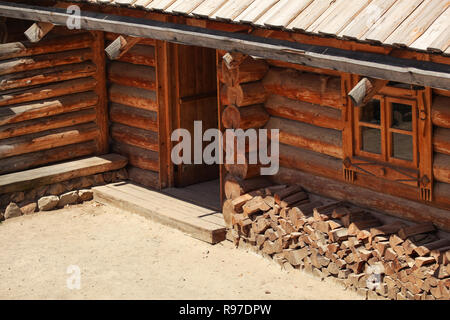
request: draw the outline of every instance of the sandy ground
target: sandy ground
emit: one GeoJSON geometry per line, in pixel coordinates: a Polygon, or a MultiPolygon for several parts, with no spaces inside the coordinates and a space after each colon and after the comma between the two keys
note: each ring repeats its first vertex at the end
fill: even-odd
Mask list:
{"type": "Polygon", "coordinates": [[[156,223],[139,216],[124,212],[114,208],[91,202],[69,208],[10,219],[0,224],[0,299],[7,299],[361,299],[356,293],[347,291],[331,281],[323,281],[308,274],[296,270],[289,273],[274,263],[252,252],[236,248],[228,241],[213,246],[190,237],[178,231],[156,223]],[[73,279],[74,274],[67,274],[70,265],[78,266],[81,273],[80,289],[68,289],[67,278],[73,279]]]}

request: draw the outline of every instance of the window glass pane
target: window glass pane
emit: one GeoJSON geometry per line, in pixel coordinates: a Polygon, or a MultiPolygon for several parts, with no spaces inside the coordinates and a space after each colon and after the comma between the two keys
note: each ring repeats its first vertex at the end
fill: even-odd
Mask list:
{"type": "Polygon", "coordinates": [[[362,149],[364,151],[377,154],[381,154],[381,130],[378,129],[361,126],[362,149]]]}
{"type": "Polygon", "coordinates": [[[410,105],[403,104],[397,103],[393,103],[391,104],[392,108],[392,128],[400,129],[403,130],[412,131],[412,106],[410,105]]]}
{"type": "Polygon", "coordinates": [[[396,133],[392,133],[392,156],[396,158],[409,161],[413,161],[413,142],[412,137],[413,136],[396,133]]]}
{"type": "Polygon", "coordinates": [[[359,114],[359,121],[373,124],[380,125],[381,121],[380,110],[380,101],[375,99],[373,99],[367,104],[362,107],[360,107],[359,114]]]}

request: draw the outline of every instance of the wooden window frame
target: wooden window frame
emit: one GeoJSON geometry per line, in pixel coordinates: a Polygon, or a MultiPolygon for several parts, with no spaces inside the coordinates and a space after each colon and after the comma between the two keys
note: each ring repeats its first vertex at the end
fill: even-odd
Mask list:
{"type": "Polygon", "coordinates": [[[419,170],[418,148],[417,137],[418,132],[417,123],[417,101],[410,98],[396,97],[381,95],[377,95],[372,98],[380,101],[380,124],[373,124],[362,121],[359,120],[363,107],[355,107],[354,128],[354,140],[355,138],[354,153],[356,156],[361,157],[404,168],[419,170]],[[392,154],[392,133],[396,133],[413,136],[413,160],[411,161],[395,158],[392,154]],[[399,103],[411,106],[412,115],[412,131],[392,128],[392,103],[399,103]],[[377,154],[362,150],[362,127],[374,128],[380,130],[381,134],[381,154],[377,154]]]}

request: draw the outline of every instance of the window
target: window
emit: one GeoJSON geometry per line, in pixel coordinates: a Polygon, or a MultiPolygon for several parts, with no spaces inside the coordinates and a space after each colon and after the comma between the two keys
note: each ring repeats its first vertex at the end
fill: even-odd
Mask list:
{"type": "Polygon", "coordinates": [[[355,155],[367,158],[375,159],[382,162],[386,162],[400,166],[415,169],[418,167],[417,134],[417,108],[416,101],[402,98],[397,98],[382,96],[375,96],[370,102],[361,107],[355,108],[355,155]]]}

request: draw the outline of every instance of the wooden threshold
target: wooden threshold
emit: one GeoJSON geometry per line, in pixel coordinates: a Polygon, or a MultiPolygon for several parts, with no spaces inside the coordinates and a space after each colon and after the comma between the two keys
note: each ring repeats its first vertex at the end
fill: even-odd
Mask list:
{"type": "Polygon", "coordinates": [[[7,174],[0,176],[0,194],[11,192],[22,191],[32,189],[43,185],[47,185],[64,181],[71,179],[119,169],[123,168],[128,162],[127,158],[117,154],[106,154],[108,155],[97,156],[51,165],[23,171],[7,174]]]}
{"type": "Polygon", "coordinates": [[[126,211],[140,215],[162,224],[179,230],[197,239],[213,244],[223,241],[226,236],[226,229],[221,213],[173,197],[160,192],[148,189],[128,181],[123,182],[119,182],[93,188],[94,192],[94,200],[100,203],[113,206],[126,211]]]}

